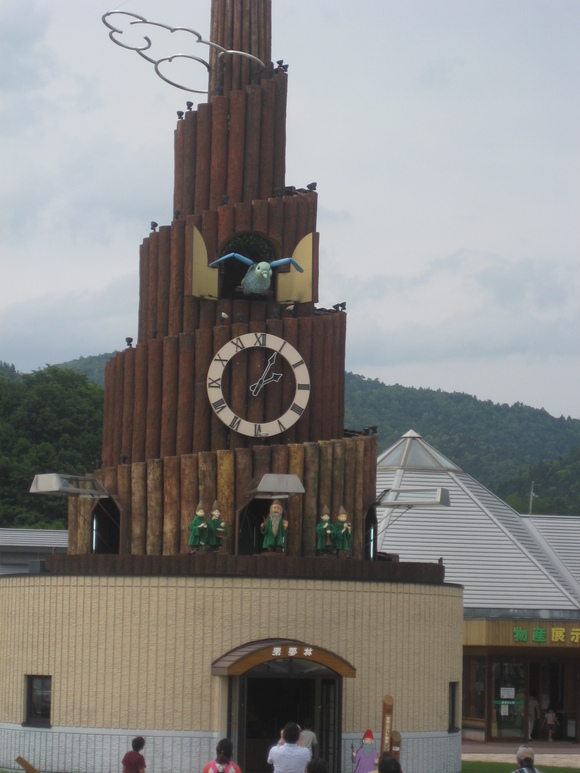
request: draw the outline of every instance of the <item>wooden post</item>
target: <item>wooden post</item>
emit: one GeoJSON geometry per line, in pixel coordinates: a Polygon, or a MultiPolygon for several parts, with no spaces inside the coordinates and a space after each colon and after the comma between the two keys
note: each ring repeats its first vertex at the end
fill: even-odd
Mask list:
{"type": "MultiPolygon", "coordinates": [[[[289,497],[287,510],[289,523],[288,542],[288,555],[297,556],[303,555],[303,495],[289,497]]],[[[295,474],[302,482],[304,479],[304,452],[305,446],[302,444],[290,444],[288,447],[288,474],[295,474]]]]}
{"type": "Polygon", "coordinates": [[[381,736],[380,754],[386,751],[391,752],[392,731],[393,709],[394,702],[392,697],[389,695],[385,695],[383,699],[382,715],[381,736]]]}
{"type": "Polygon", "coordinates": [[[199,501],[198,490],[198,456],[193,454],[189,454],[181,456],[181,472],[180,476],[181,492],[181,525],[180,552],[185,553],[189,552],[189,527],[194,515],[195,509],[199,501]]]}
{"type": "Polygon", "coordinates": [[[355,450],[355,469],[354,504],[352,514],[352,524],[353,528],[352,539],[352,558],[364,559],[365,539],[365,523],[364,500],[364,457],[365,443],[364,438],[354,438],[355,450]]]}
{"type": "Polygon", "coordinates": [[[141,343],[147,340],[149,336],[147,328],[148,312],[149,276],[149,254],[148,250],[149,242],[148,238],[144,240],[140,247],[139,272],[139,311],[138,334],[137,343],[141,343]]]}
{"type": "Polygon", "coordinates": [[[345,447],[343,441],[331,440],[333,461],[332,462],[332,501],[331,510],[334,520],[338,514],[340,506],[344,504],[344,488],[345,466],[345,447]]]}
{"type": "Polygon", "coordinates": [[[127,456],[130,462],[132,453],[133,420],[134,410],[135,382],[135,349],[131,348],[127,348],[124,353],[123,396],[124,394],[123,405],[122,436],[121,449],[121,453],[127,456]]]}
{"type": "Polygon", "coordinates": [[[211,160],[211,125],[212,107],[210,103],[200,103],[198,107],[196,152],[195,179],[194,213],[201,213],[208,209],[209,201],[210,176],[211,160]]]}
{"type": "MultiPolygon", "coordinates": [[[[312,352],[312,317],[299,317],[297,321],[298,327],[298,349],[309,371],[311,370],[312,352]]],[[[296,425],[296,442],[305,442],[310,440],[310,416],[311,412],[312,392],[310,398],[303,415],[300,420],[296,425]]]]}
{"type": "Polygon", "coordinates": [[[147,511],[146,534],[146,551],[148,555],[160,555],[162,552],[163,526],[163,462],[159,459],[151,459],[147,461],[147,511]]]}
{"type": "Polygon", "coordinates": [[[116,466],[120,463],[120,459],[122,451],[123,414],[124,384],[124,352],[117,352],[114,358],[113,370],[114,390],[114,439],[112,464],[116,466]]]}
{"type": "Polygon", "coordinates": [[[209,449],[211,434],[210,430],[212,409],[209,404],[206,386],[207,372],[212,356],[212,328],[205,328],[196,331],[195,358],[195,380],[194,409],[193,442],[192,447],[194,454],[209,449]]]}
{"type": "Polygon", "coordinates": [[[146,551],[147,496],[147,464],[143,462],[131,464],[131,554],[136,555],[144,555],[146,551]]]}
{"type": "Polygon", "coordinates": [[[173,209],[182,212],[184,209],[184,144],[185,122],[182,118],[177,121],[174,137],[174,190],[173,209]]]}
{"type": "Polygon", "coordinates": [[[163,366],[162,389],[161,424],[160,453],[161,458],[174,455],[176,446],[177,416],[178,388],[179,346],[179,336],[168,336],[163,339],[163,366]]]}
{"type": "Polygon", "coordinates": [[[259,199],[266,200],[273,194],[274,162],[274,137],[275,93],[274,80],[264,79],[261,83],[261,123],[260,136],[261,136],[259,182],[259,199]]]}
{"type": "Polygon", "coordinates": [[[302,556],[314,556],[316,552],[316,528],[318,517],[319,457],[319,443],[305,443],[304,448],[304,485],[305,489],[303,511],[302,540],[302,556]]]}
{"type": "Polygon", "coordinates": [[[287,73],[279,72],[274,76],[275,92],[274,154],[274,164],[273,187],[285,188],[286,122],[287,92],[287,73]]]}
{"type": "Polygon", "coordinates": [[[105,365],[104,382],[103,430],[102,431],[102,448],[101,453],[104,464],[108,464],[112,463],[113,453],[113,423],[114,415],[113,411],[114,407],[113,394],[113,362],[111,357],[105,365]]]}
{"type": "Polygon", "coordinates": [[[198,474],[200,499],[204,502],[209,511],[217,497],[217,462],[216,453],[204,451],[198,454],[198,474]]]}
{"type": "Polygon", "coordinates": [[[224,539],[223,548],[223,552],[229,554],[233,554],[235,519],[234,496],[235,482],[234,452],[229,450],[218,450],[217,455],[217,498],[221,506],[222,520],[227,524],[228,532],[228,536],[224,539]]]}
{"type": "Polygon", "coordinates": [[[246,90],[247,94],[246,107],[245,147],[244,156],[244,173],[243,200],[248,203],[259,197],[260,134],[261,104],[261,86],[248,86],[246,90]]]}
{"type": "Polygon", "coordinates": [[[117,469],[117,486],[119,499],[122,506],[120,526],[119,551],[119,555],[128,555],[131,551],[131,512],[132,514],[131,480],[132,468],[130,464],[120,465],[117,469]]]}
{"type": "Polygon", "coordinates": [[[156,327],[158,331],[158,337],[161,338],[168,334],[169,305],[170,271],[171,241],[171,226],[160,226],[159,231],[158,279],[157,282],[157,322],[156,327]]]}
{"type": "Polygon", "coordinates": [[[179,456],[183,454],[190,454],[192,450],[194,407],[195,375],[195,335],[191,333],[182,333],[179,337],[179,365],[178,388],[177,419],[176,454],[179,456]]]}
{"type": "MultiPolygon", "coordinates": [[[[292,367],[288,362],[284,361],[282,385],[282,405],[289,407],[292,403],[295,387],[295,378],[292,367]]],[[[297,319],[292,317],[287,317],[283,319],[284,339],[295,348],[298,349],[298,328],[297,319]]],[[[295,442],[296,434],[296,423],[282,434],[282,438],[284,442],[291,443],[295,442]]],[[[298,423],[304,421],[303,415],[298,421],[298,423]]]]}
{"type": "Polygon", "coordinates": [[[244,160],[246,95],[245,90],[230,92],[230,125],[229,136],[227,192],[230,198],[230,204],[234,204],[242,201],[243,195],[244,160]]]}
{"type": "Polygon", "coordinates": [[[252,471],[252,449],[248,448],[239,448],[234,451],[235,463],[235,508],[236,512],[248,502],[245,495],[253,476],[252,471]]]}
{"type": "Polygon", "coordinates": [[[167,456],[163,461],[163,555],[177,555],[180,551],[180,531],[181,527],[180,516],[180,458],[176,456],[167,456]]]}
{"type": "Polygon", "coordinates": [[[183,305],[185,273],[184,269],[185,257],[185,220],[174,220],[171,227],[170,279],[169,292],[169,310],[168,335],[179,335],[183,328],[183,305]]]}
{"type": "Polygon", "coordinates": [[[324,440],[318,443],[320,451],[319,472],[318,507],[320,513],[325,504],[331,509],[332,504],[332,478],[333,456],[333,449],[331,441],[324,440]]]}
{"type": "Polygon", "coordinates": [[[163,341],[159,339],[151,339],[148,344],[147,391],[147,419],[145,449],[145,456],[147,460],[159,457],[160,445],[161,423],[162,381],[163,341]]]}
{"type": "MultiPolygon", "coordinates": [[[[227,445],[228,428],[211,409],[211,450],[225,449],[227,445]]],[[[214,327],[213,332],[213,356],[230,340],[230,329],[228,325],[214,327]]],[[[230,368],[226,367],[223,372],[221,381],[223,394],[227,396],[229,392],[230,374],[230,368]]]]}
{"type": "Polygon", "coordinates": [[[147,414],[147,388],[148,378],[147,374],[148,356],[148,346],[147,342],[137,344],[135,351],[135,379],[133,415],[133,426],[131,460],[133,462],[140,462],[145,460],[147,414]]]}
{"type": "Polygon", "coordinates": [[[212,128],[211,151],[211,166],[210,185],[209,208],[216,211],[223,202],[223,196],[226,192],[227,186],[227,162],[228,140],[228,117],[229,99],[225,96],[215,96],[212,100],[212,128]]]}
{"type": "Polygon", "coordinates": [[[183,216],[186,217],[194,213],[195,191],[195,174],[196,152],[197,126],[197,111],[189,110],[185,113],[184,142],[184,151],[183,160],[184,164],[183,181],[184,190],[183,199],[183,216]]]}
{"type": "Polygon", "coordinates": [[[150,340],[152,330],[157,330],[157,296],[158,274],[159,233],[154,230],[150,235],[148,240],[149,244],[148,256],[149,260],[149,273],[147,315],[147,327],[144,339],[146,341],[150,340]]]}

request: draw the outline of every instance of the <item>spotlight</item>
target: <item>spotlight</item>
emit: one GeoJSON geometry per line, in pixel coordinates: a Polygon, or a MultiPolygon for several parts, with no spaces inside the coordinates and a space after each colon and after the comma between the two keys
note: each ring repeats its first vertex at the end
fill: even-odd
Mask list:
{"type": "Polygon", "coordinates": [[[311,192],[316,191],[317,187],[317,183],[316,182],[312,182],[306,186],[308,190],[313,191],[311,192]]]}
{"type": "Polygon", "coordinates": [[[222,198],[224,206],[228,204],[230,198],[228,194],[226,193],[227,194],[223,194],[222,198]]]}
{"type": "Polygon", "coordinates": [[[126,337],[125,339],[127,346],[127,347],[132,348],[133,337],[126,337]]]}
{"type": "Polygon", "coordinates": [[[279,67],[282,67],[284,63],[284,61],[282,58],[281,60],[277,60],[277,63],[279,67]]]}
{"type": "Polygon", "coordinates": [[[195,104],[191,101],[187,101],[186,104],[187,110],[190,111],[191,111],[194,105],[195,104]]]}
{"type": "Polygon", "coordinates": [[[158,226],[158,223],[154,221],[151,221],[150,228],[151,226],[151,231],[155,231],[158,226]]]}
{"type": "Polygon", "coordinates": [[[179,219],[181,212],[181,211],[177,209],[175,210],[174,211],[174,218],[175,220],[179,219]]]}
{"type": "Polygon", "coordinates": [[[158,331],[157,329],[151,329],[150,333],[151,337],[152,340],[156,339],[158,331]]]}
{"type": "Polygon", "coordinates": [[[177,115],[179,120],[182,120],[184,116],[184,112],[182,111],[177,111],[177,115]]]}
{"type": "Polygon", "coordinates": [[[342,302],[333,305],[333,309],[335,309],[337,311],[345,311],[346,309],[346,302],[342,302]]]}
{"type": "Polygon", "coordinates": [[[122,465],[127,464],[128,460],[128,456],[122,453],[120,456],[120,461],[122,465]]]}

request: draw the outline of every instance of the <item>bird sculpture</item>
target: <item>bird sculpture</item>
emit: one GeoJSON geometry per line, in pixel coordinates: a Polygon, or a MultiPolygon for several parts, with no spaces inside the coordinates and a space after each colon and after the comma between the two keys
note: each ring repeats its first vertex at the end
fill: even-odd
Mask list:
{"type": "Polygon", "coordinates": [[[242,291],[244,296],[258,295],[267,297],[270,286],[273,273],[272,269],[289,263],[295,267],[298,272],[303,273],[303,269],[294,259],[289,257],[276,260],[269,263],[265,261],[257,263],[247,257],[235,252],[232,252],[212,262],[210,268],[229,259],[235,258],[249,266],[247,271],[241,282],[242,291]]]}

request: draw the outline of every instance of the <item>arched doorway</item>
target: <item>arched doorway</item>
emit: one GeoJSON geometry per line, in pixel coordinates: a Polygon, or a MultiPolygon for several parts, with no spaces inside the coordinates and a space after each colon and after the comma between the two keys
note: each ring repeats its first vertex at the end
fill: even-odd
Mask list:
{"type": "Polygon", "coordinates": [[[331,652],[302,642],[283,640],[264,640],[244,645],[218,659],[212,666],[212,673],[228,677],[228,735],[232,740],[236,749],[237,759],[244,773],[270,773],[267,757],[268,749],[277,742],[281,730],[287,721],[296,721],[301,724],[310,719],[318,740],[317,754],[328,762],[330,773],[337,773],[341,768],[340,746],[342,713],[342,678],[356,676],[356,671],[348,662],[331,652]]]}

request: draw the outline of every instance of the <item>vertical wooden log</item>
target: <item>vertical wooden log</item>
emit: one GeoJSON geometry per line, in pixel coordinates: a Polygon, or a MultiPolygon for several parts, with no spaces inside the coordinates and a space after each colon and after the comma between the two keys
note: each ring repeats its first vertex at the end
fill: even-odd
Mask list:
{"type": "Polygon", "coordinates": [[[352,539],[352,557],[358,559],[364,559],[365,536],[364,489],[364,457],[365,447],[364,438],[354,438],[355,448],[355,475],[354,498],[354,505],[352,515],[352,524],[353,528],[352,539]]]}
{"type": "MultiPolygon", "coordinates": [[[[215,0],[211,4],[211,18],[210,22],[211,38],[211,42],[222,45],[223,37],[224,12],[225,8],[225,0],[215,0]]],[[[218,89],[223,87],[222,69],[218,64],[218,50],[212,47],[210,49],[210,69],[209,92],[210,95],[217,93],[218,89]]]]}
{"type": "Polygon", "coordinates": [[[199,501],[198,488],[198,456],[191,454],[181,456],[181,472],[180,476],[181,490],[181,525],[180,552],[185,553],[189,552],[189,527],[194,515],[195,509],[199,501]]]}
{"type": "MultiPolygon", "coordinates": [[[[241,50],[242,42],[242,5],[241,0],[237,0],[234,4],[233,11],[233,27],[232,48],[237,51],[241,50]]],[[[238,90],[241,86],[241,57],[235,56],[232,62],[232,81],[231,86],[232,90],[238,90]]]]}
{"type": "Polygon", "coordinates": [[[261,126],[260,135],[261,139],[260,158],[259,193],[259,198],[265,200],[273,195],[274,165],[274,128],[275,106],[275,93],[274,80],[264,79],[261,83],[261,126]]]}
{"type": "MultiPolygon", "coordinates": [[[[243,17],[242,32],[242,50],[245,52],[250,52],[250,26],[248,22],[250,18],[250,6],[251,0],[242,0],[242,13],[243,17]]],[[[250,60],[244,57],[242,61],[241,78],[242,88],[251,83],[251,77],[250,60]]]]}
{"type": "Polygon", "coordinates": [[[235,467],[235,508],[236,512],[247,503],[246,492],[252,480],[253,474],[252,466],[253,462],[252,449],[248,448],[239,448],[234,451],[235,467]]]}
{"type": "Polygon", "coordinates": [[[253,225],[252,229],[254,233],[258,233],[267,235],[268,231],[268,202],[265,200],[256,200],[253,205],[252,211],[253,225]]]}
{"type": "Polygon", "coordinates": [[[271,446],[254,446],[252,449],[253,478],[260,478],[265,474],[270,473],[271,459],[271,446]]]}
{"type": "Polygon", "coordinates": [[[353,439],[344,439],[345,451],[344,482],[343,501],[344,506],[352,522],[354,510],[355,493],[356,457],[356,446],[353,439]]]}
{"type": "MultiPolygon", "coordinates": [[[[282,407],[283,403],[283,381],[269,383],[265,389],[264,408],[264,422],[272,421],[280,417],[285,412],[282,407]]],[[[283,338],[283,321],[280,319],[267,319],[266,328],[267,333],[283,338]]],[[[277,355],[274,365],[275,372],[280,372],[278,369],[286,364],[281,355],[277,355]]]]}
{"type": "Polygon", "coordinates": [[[201,232],[205,242],[208,254],[208,262],[211,262],[217,258],[217,242],[218,216],[217,211],[210,210],[203,213],[202,218],[202,227],[201,232]]]}
{"type": "Polygon", "coordinates": [[[163,532],[162,528],[163,520],[163,462],[159,459],[149,459],[147,462],[147,509],[146,532],[146,551],[148,555],[160,555],[162,552],[162,542],[163,532]]]}
{"type": "Polygon", "coordinates": [[[274,163],[273,188],[279,187],[283,189],[285,185],[286,130],[287,86],[287,73],[279,72],[274,76],[275,92],[274,144],[274,163]]]}
{"type": "Polygon", "coordinates": [[[109,493],[116,496],[118,494],[117,471],[117,466],[107,467],[103,472],[103,482],[104,486],[109,493]]]}
{"type": "Polygon", "coordinates": [[[303,237],[309,233],[309,225],[310,215],[309,198],[305,195],[299,195],[295,197],[297,200],[297,215],[296,226],[295,243],[298,244],[303,237]]]}
{"type": "Polygon", "coordinates": [[[303,511],[302,542],[302,556],[314,556],[316,552],[316,527],[318,519],[318,503],[319,495],[318,491],[319,479],[319,447],[317,443],[305,443],[304,448],[304,485],[305,489],[303,511]]]}
{"type": "Polygon", "coordinates": [[[92,552],[92,519],[91,512],[93,504],[93,500],[89,499],[80,499],[78,505],[78,522],[77,545],[77,554],[87,555],[92,552]]]}
{"type": "Polygon", "coordinates": [[[336,437],[343,437],[344,433],[345,394],[345,364],[346,342],[346,336],[347,316],[344,312],[340,314],[339,321],[338,360],[340,364],[339,368],[338,389],[337,432],[336,437]]]}
{"type": "Polygon", "coordinates": [[[115,355],[113,368],[114,386],[114,431],[113,466],[119,464],[122,451],[123,413],[124,387],[124,352],[119,352],[115,355]]]}
{"type": "Polygon", "coordinates": [[[268,234],[270,238],[277,246],[280,252],[280,257],[282,257],[283,227],[284,219],[284,201],[282,197],[277,197],[268,199],[268,234]]]}
{"type": "Polygon", "coordinates": [[[177,421],[176,452],[178,456],[191,453],[192,449],[194,408],[195,380],[195,335],[191,333],[184,333],[179,336],[179,366],[178,389],[177,421]]]}
{"type": "Polygon", "coordinates": [[[271,0],[265,0],[265,5],[263,17],[264,21],[264,56],[263,60],[266,64],[267,67],[272,60],[271,51],[271,0]]]}
{"type": "MultiPolygon", "coordinates": [[[[333,361],[332,321],[330,315],[326,315],[321,317],[323,341],[327,342],[323,348],[323,392],[327,398],[332,397],[336,390],[333,389],[333,383],[339,376],[332,369],[333,361]]],[[[333,407],[327,399],[324,403],[324,408],[322,412],[322,418],[321,437],[326,440],[330,439],[332,435],[332,417],[333,407]]]]}
{"type": "MultiPolygon", "coordinates": [[[[224,34],[224,41],[223,46],[228,50],[232,48],[233,40],[233,6],[234,0],[226,0],[225,5],[224,34]]],[[[223,83],[223,94],[228,96],[232,88],[232,56],[226,56],[223,60],[224,64],[223,83]]]]}
{"type": "Polygon", "coordinates": [[[80,501],[78,497],[68,497],[67,518],[67,528],[68,532],[67,549],[67,555],[75,555],[78,553],[77,542],[79,527],[79,503],[80,501]]]}
{"type": "Polygon", "coordinates": [[[168,336],[163,339],[163,362],[161,430],[160,451],[161,458],[174,455],[176,446],[177,405],[178,399],[179,336],[168,336]]]}
{"type": "Polygon", "coordinates": [[[199,329],[213,328],[215,324],[215,311],[216,305],[215,301],[201,298],[199,306],[199,329]]]}
{"type": "Polygon", "coordinates": [[[234,461],[234,451],[226,450],[219,450],[216,455],[217,457],[217,498],[221,506],[222,520],[227,524],[228,536],[224,539],[223,552],[232,555],[235,536],[234,532],[235,526],[235,511],[234,504],[235,484],[234,461]]]}
{"type": "Polygon", "coordinates": [[[249,202],[259,197],[260,135],[261,103],[261,86],[247,86],[245,142],[243,200],[249,202]]]}
{"type": "Polygon", "coordinates": [[[148,344],[147,391],[147,418],[145,448],[145,456],[146,460],[159,457],[160,447],[161,423],[162,389],[163,340],[158,339],[151,339],[148,344]]]}
{"type": "Polygon", "coordinates": [[[161,338],[168,334],[169,298],[170,276],[171,236],[171,226],[160,226],[159,231],[158,281],[157,284],[157,322],[156,327],[158,331],[158,337],[161,338]]]}
{"type": "Polygon", "coordinates": [[[319,462],[319,480],[318,503],[320,513],[326,504],[330,509],[332,506],[332,476],[333,454],[332,442],[325,440],[318,443],[320,451],[319,462]]]}
{"type": "Polygon", "coordinates": [[[316,231],[317,215],[317,204],[318,196],[315,190],[306,194],[306,199],[309,205],[308,212],[308,221],[307,226],[306,233],[312,233],[316,231]]]}
{"type": "Polygon", "coordinates": [[[319,299],[318,295],[319,281],[319,234],[315,232],[313,240],[313,253],[312,276],[312,299],[313,303],[317,303],[319,299]]]}
{"type": "Polygon", "coordinates": [[[277,474],[288,474],[289,454],[289,445],[271,445],[271,472],[277,474]]]}
{"type": "Polygon", "coordinates": [[[330,438],[337,438],[341,437],[343,428],[341,425],[340,414],[341,401],[340,396],[340,388],[344,371],[344,360],[341,356],[341,348],[340,341],[342,312],[338,312],[329,316],[332,332],[331,338],[332,344],[332,373],[330,393],[330,404],[332,409],[330,415],[330,438]]]}
{"type": "MultiPolygon", "coordinates": [[[[225,96],[217,96],[212,98],[212,122],[210,186],[209,209],[216,210],[223,202],[223,197],[227,189],[227,161],[228,139],[228,117],[229,99],[225,96]]],[[[239,58],[234,56],[234,60],[239,58]]]]}
{"type": "Polygon", "coordinates": [[[135,354],[136,350],[132,348],[127,348],[124,353],[123,396],[124,394],[123,405],[122,434],[121,451],[130,461],[132,453],[133,423],[134,407],[135,385],[135,354]]]}
{"type": "Polygon", "coordinates": [[[149,335],[147,327],[148,321],[149,272],[149,240],[145,238],[140,247],[139,272],[139,312],[138,335],[137,342],[140,343],[147,341],[149,335]]]}
{"type": "MultiPolygon", "coordinates": [[[[298,556],[302,555],[303,545],[303,495],[288,498],[288,519],[289,523],[288,540],[288,555],[298,556]]],[[[304,479],[304,444],[292,444],[287,447],[289,451],[288,468],[288,474],[292,474],[297,476],[302,482],[304,479]]]]}
{"type": "MultiPolygon", "coordinates": [[[[259,37],[258,6],[258,2],[250,2],[250,53],[259,58],[259,37]]],[[[251,75],[254,75],[258,70],[258,65],[251,61],[250,68],[251,75]]]]}
{"type": "Polygon", "coordinates": [[[149,248],[148,252],[149,258],[149,275],[148,298],[148,307],[147,328],[145,340],[150,340],[152,330],[157,330],[157,301],[158,269],[159,237],[159,232],[154,231],[150,234],[149,241],[149,248]]]}
{"type": "MultiPolygon", "coordinates": [[[[300,317],[297,319],[298,329],[298,349],[310,373],[311,372],[312,352],[312,317],[300,317]]],[[[310,440],[310,419],[312,396],[312,385],[311,387],[310,398],[303,415],[300,420],[296,425],[296,442],[305,442],[310,440]]]]}
{"type": "Polygon", "coordinates": [[[189,110],[185,113],[184,128],[183,181],[184,190],[182,215],[186,217],[194,213],[195,191],[195,174],[196,152],[197,130],[197,111],[189,110]]]}
{"type": "Polygon", "coordinates": [[[144,461],[145,457],[146,437],[147,415],[147,392],[148,378],[147,374],[148,354],[148,344],[145,342],[137,345],[135,352],[135,382],[133,416],[133,428],[131,458],[132,462],[139,462],[144,461]]]}
{"type": "Polygon", "coordinates": [[[230,126],[229,135],[227,192],[231,204],[242,201],[243,195],[244,160],[246,95],[245,90],[230,93],[230,126]]]}
{"type": "Polygon", "coordinates": [[[215,452],[204,451],[198,454],[198,475],[200,500],[204,502],[209,511],[217,497],[217,458],[215,452]]]}
{"type": "MultiPolygon", "coordinates": [[[[227,448],[228,429],[212,409],[211,411],[211,450],[214,451],[227,448]]],[[[213,331],[213,357],[230,339],[230,330],[228,325],[215,327],[213,331]]],[[[223,371],[222,376],[222,390],[225,396],[229,394],[230,368],[226,367],[223,371]]]]}
{"type": "Polygon", "coordinates": [[[193,442],[192,448],[194,453],[205,451],[210,447],[211,432],[210,431],[212,410],[208,402],[206,386],[207,373],[212,357],[212,328],[207,328],[196,331],[195,358],[195,380],[193,442]]]}
{"type": "Polygon", "coordinates": [[[128,555],[131,551],[131,531],[132,509],[131,484],[132,466],[128,464],[118,466],[117,475],[117,480],[118,496],[122,506],[120,526],[119,555],[128,555]]]}
{"type": "Polygon", "coordinates": [[[295,249],[296,243],[296,232],[298,209],[298,195],[284,197],[284,215],[283,238],[282,252],[284,257],[290,257],[295,249]]]}
{"type": "Polygon", "coordinates": [[[344,443],[341,441],[331,440],[332,448],[332,479],[331,483],[332,491],[332,504],[330,504],[333,521],[338,514],[340,506],[344,504],[344,485],[345,463],[345,450],[344,443]]]}
{"type": "MultiPolygon", "coordinates": [[[[237,357],[232,360],[230,364],[229,405],[232,410],[236,415],[246,417],[247,386],[247,382],[248,361],[247,357],[237,357]]],[[[229,436],[229,445],[230,449],[244,448],[246,444],[245,436],[244,436],[232,430],[229,436]]],[[[231,335],[232,339],[247,333],[249,328],[248,323],[239,323],[235,322],[231,327],[231,335]]],[[[237,313],[234,311],[234,319],[237,313]]]]}
{"type": "MultiPolygon", "coordinates": [[[[292,405],[293,398],[295,393],[295,384],[296,380],[292,366],[285,361],[283,369],[284,375],[282,381],[282,406],[285,410],[292,405]]],[[[288,317],[283,320],[284,339],[295,348],[298,349],[298,330],[297,319],[292,317],[288,317]]],[[[281,434],[282,442],[291,443],[295,442],[296,434],[296,424],[281,434]]],[[[298,421],[298,423],[305,421],[303,416],[298,421]]]]}
{"type": "Polygon", "coordinates": [[[221,206],[218,211],[218,224],[217,247],[217,254],[220,256],[226,244],[230,241],[234,234],[235,222],[235,211],[233,205],[226,206],[221,206]]]}
{"type": "Polygon", "coordinates": [[[184,292],[185,238],[185,230],[186,224],[184,220],[176,220],[172,222],[171,231],[170,277],[169,300],[169,312],[168,335],[179,335],[183,328],[183,304],[184,292]]]}
{"type": "Polygon", "coordinates": [[[176,456],[170,456],[163,459],[163,555],[177,555],[180,551],[180,458],[176,456]]]}
{"type": "Polygon", "coordinates": [[[235,205],[235,230],[236,234],[247,232],[250,232],[252,227],[252,206],[250,202],[243,202],[235,205]]]}
{"type": "Polygon", "coordinates": [[[195,177],[194,212],[199,214],[208,209],[209,201],[210,175],[211,163],[211,123],[212,107],[210,103],[200,103],[198,107],[195,177]]]}
{"type": "Polygon", "coordinates": [[[310,421],[310,440],[315,441],[321,439],[322,435],[322,414],[324,410],[324,404],[325,396],[323,391],[324,387],[324,374],[323,367],[324,347],[323,328],[322,317],[312,317],[312,341],[311,364],[310,372],[311,378],[310,421]]]}
{"type": "Polygon", "coordinates": [[[174,191],[173,206],[174,212],[179,211],[180,213],[184,211],[184,149],[185,121],[181,118],[177,123],[174,135],[174,191]]]}
{"type": "Polygon", "coordinates": [[[103,428],[102,435],[102,446],[101,455],[103,462],[107,465],[112,463],[113,455],[113,432],[114,410],[113,373],[113,360],[111,357],[105,365],[104,384],[103,428]]]}

